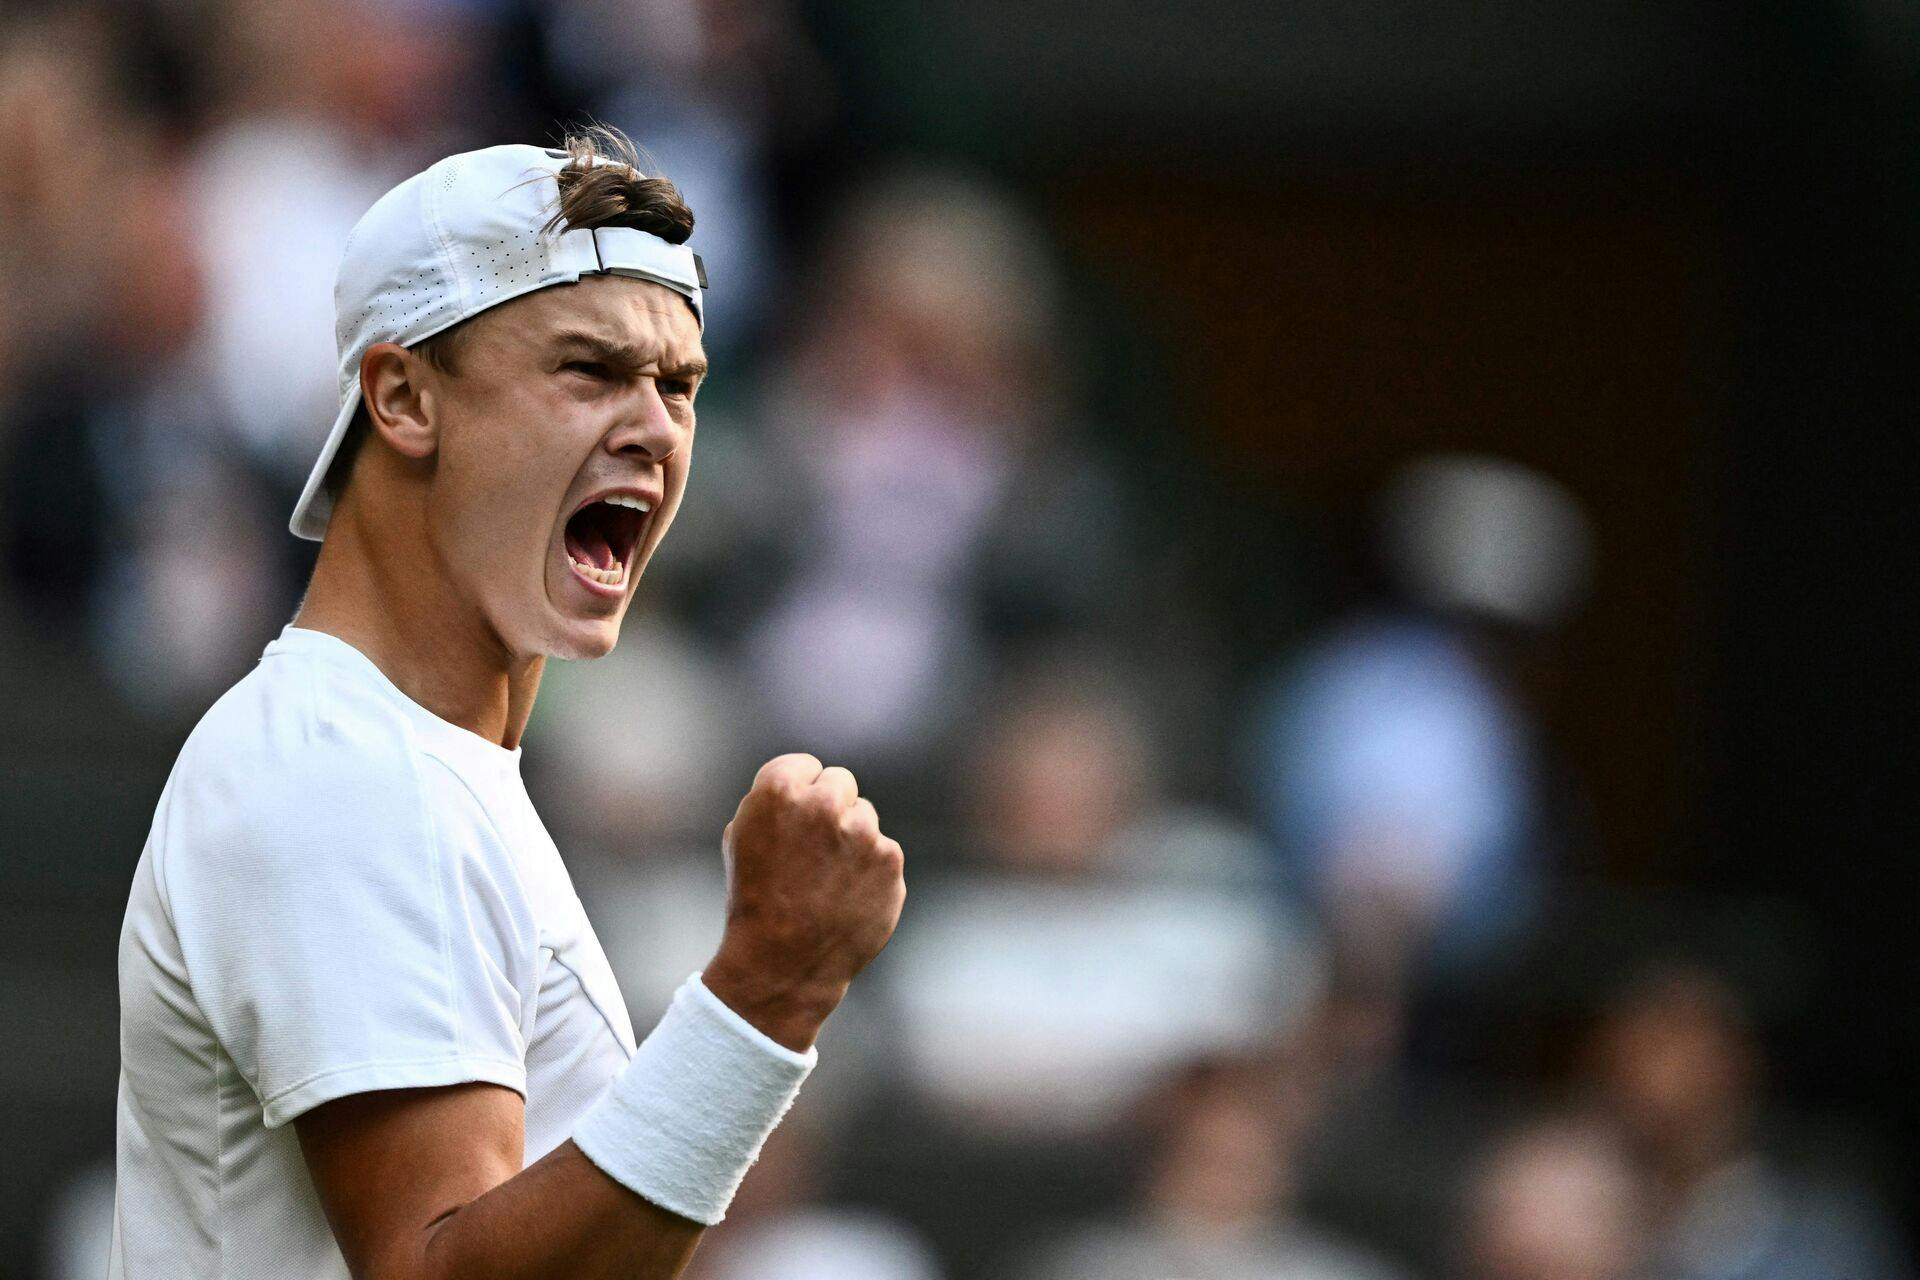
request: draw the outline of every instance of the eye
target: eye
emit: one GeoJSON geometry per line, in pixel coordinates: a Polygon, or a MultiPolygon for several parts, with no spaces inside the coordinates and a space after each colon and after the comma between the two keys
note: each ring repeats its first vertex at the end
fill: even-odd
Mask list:
{"type": "Polygon", "coordinates": [[[662,395],[669,398],[682,399],[691,399],[694,393],[694,384],[691,379],[677,378],[666,378],[658,381],[657,385],[662,395]]]}
{"type": "Polygon", "coordinates": [[[604,379],[610,375],[609,367],[603,362],[587,360],[575,360],[564,363],[561,367],[563,371],[573,372],[589,378],[604,379]]]}

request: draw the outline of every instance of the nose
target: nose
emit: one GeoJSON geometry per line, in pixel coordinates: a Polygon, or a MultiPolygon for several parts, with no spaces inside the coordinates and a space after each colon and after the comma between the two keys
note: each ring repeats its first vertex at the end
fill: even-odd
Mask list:
{"type": "Polygon", "coordinates": [[[683,445],[685,430],[669,410],[653,378],[641,377],[635,379],[630,393],[621,399],[619,421],[606,437],[605,446],[609,452],[621,457],[640,457],[657,464],[663,463],[683,445]]]}

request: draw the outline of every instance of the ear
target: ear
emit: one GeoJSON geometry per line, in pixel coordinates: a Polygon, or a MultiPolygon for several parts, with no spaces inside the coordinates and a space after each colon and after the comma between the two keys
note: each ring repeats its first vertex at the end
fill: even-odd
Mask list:
{"type": "Polygon", "coordinates": [[[396,343],[376,343],[364,353],[361,365],[361,391],[372,427],[391,448],[406,458],[423,459],[435,453],[438,428],[424,383],[428,373],[423,360],[396,343]]]}

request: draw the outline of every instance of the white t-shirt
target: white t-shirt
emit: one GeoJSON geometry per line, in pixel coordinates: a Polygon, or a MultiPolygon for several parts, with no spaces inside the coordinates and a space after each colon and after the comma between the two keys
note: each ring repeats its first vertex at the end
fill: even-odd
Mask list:
{"type": "Polygon", "coordinates": [[[403,695],[362,653],[329,634],[288,626],[250,673],[212,707],[185,743],[163,793],[136,872],[119,948],[122,1065],[117,1116],[117,1200],[110,1276],[127,1280],[347,1280],[289,1120],[331,1099],[365,1091],[489,1081],[524,1094],[528,1164],[559,1145],[635,1051],[634,1034],[616,982],[556,849],[531,805],[519,774],[519,755],[441,719],[403,695]]]}

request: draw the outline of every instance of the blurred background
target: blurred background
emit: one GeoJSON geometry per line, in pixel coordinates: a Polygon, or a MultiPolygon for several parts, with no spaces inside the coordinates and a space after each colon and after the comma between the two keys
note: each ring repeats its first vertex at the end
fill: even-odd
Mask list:
{"type": "Polygon", "coordinates": [[[1920,8],[1904,0],[1196,1],[1188,5],[747,0],[8,0],[0,8],[0,997],[0,1276],[101,1276],[111,1202],[118,920],[155,800],[185,732],[290,617],[314,553],[284,523],[332,410],[331,276],[347,228],[383,189],[446,153],[601,119],[630,131],[688,195],[715,288],[693,487],[610,659],[552,669],[528,736],[527,771],[643,1026],[718,939],[718,831],[762,759],[801,748],[851,766],[909,850],[912,896],[898,936],[824,1035],[825,1067],[695,1264],[699,1280],[1883,1279],[1913,1275],[1916,975],[1903,681],[1908,488],[1896,463],[1913,428],[1920,300],[1920,8]]]}

